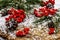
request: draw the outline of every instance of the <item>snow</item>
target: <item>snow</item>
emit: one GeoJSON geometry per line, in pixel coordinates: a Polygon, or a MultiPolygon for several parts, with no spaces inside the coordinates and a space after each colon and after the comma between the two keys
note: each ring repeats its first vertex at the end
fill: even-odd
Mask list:
{"type": "Polygon", "coordinates": [[[24,22],[23,22],[18,25],[23,25],[28,27],[29,26],[34,26],[33,21],[34,23],[35,17],[34,15],[27,15],[29,16],[25,18],[24,22]]]}
{"type": "Polygon", "coordinates": [[[55,0],[55,8],[60,8],[60,0],[55,0]]]}

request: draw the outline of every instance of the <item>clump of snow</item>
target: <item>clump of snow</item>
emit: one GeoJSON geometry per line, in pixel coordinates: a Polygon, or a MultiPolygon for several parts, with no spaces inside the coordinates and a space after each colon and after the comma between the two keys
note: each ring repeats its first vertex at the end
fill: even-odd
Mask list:
{"type": "Polygon", "coordinates": [[[28,17],[27,15],[25,19],[21,24],[20,22],[19,26],[22,25],[26,26],[27,27],[32,26],[33,28],[35,24],[32,23],[36,20],[34,15],[28,15],[28,17]]]}

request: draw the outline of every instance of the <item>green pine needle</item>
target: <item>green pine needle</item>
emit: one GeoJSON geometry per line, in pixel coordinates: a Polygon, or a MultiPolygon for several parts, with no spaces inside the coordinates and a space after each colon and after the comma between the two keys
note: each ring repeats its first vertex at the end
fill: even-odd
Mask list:
{"type": "Polygon", "coordinates": [[[43,23],[41,22],[51,20],[51,17],[42,17],[42,18],[35,21],[32,23],[39,23],[37,22],[43,23]]]}
{"type": "Polygon", "coordinates": [[[0,3],[0,9],[7,7],[13,7],[18,9],[22,9],[26,11],[30,10],[34,7],[30,7],[30,5],[39,4],[37,3],[42,4],[40,2],[43,0],[33,0],[35,1],[31,0],[26,0],[26,2],[23,0],[1,0],[0,3]],[[28,7],[26,8],[25,8],[26,5],[28,7]],[[17,6],[16,7],[16,5],[17,5],[17,6]],[[25,6],[24,6],[24,5],[25,5],[25,6]]]}

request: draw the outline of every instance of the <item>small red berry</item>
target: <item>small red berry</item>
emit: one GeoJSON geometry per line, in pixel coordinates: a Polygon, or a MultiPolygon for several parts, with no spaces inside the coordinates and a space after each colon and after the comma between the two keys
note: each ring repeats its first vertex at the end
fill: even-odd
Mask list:
{"type": "Polygon", "coordinates": [[[24,19],[24,15],[20,15],[20,18],[24,19]]]}
{"type": "Polygon", "coordinates": [[[27,28],[24,28],[24,31],[29,31],[31,29],[27,28]]]}
{"type": "Polygon", "coordinates": [[[25,11],[21,9],[16,11],[19,12],[17,13],[23,14],[24,12],[25,11]]]}
{"type": "Polygon", "coordinates": [[[44,12],[46,10],[44,9],[46,8],[43,7],[39,8],[40,13],[41,12],[44,12]]]}
{"type": "Polygon", "coordinates": [[[23,21],[22,18],[17,18],[17,20],[15,20],[19,23],[21,23],[23,21]]]}
{"type": "Polygon", "coordinates": [[[53,34],[55,30],[55,28],[49,28],[49,34],[53,34]]]}
{"type": "Polygon", "coordinates": [[[5,18],[6,22],[7,21],[11,20],[9,18],[5,18]]]}
{"type": "Polygon", "coordinates": [[[10,15],[9,17],[10,19],[13,18],[13,15],[10,15]]]}
{"type": "Polygon", "coordinates": [[[28,28],[24,28],[25,35],[26,34],[28,34],[30,29],[28,28]]]}
{"type": "Polygon", "coordinates": [[[20,30],[16,32],[16,36],[24,36],[26,34],[22,31],[20,30]]]}
{"type": "Polygon", "coordinates": [[[50,2],[48,1],[45,2],[46,5],[45,6],[50,2]]]}
{"type": "Polygon", "coordinates": [[[55,4],[55,0],[49,0],[49,1],[53,6],[55,4]]]}
{"type": "Polygon", "coordinates": [[[15,18],[18,16],[14,15],[12,16],[15,18]]]}
{"type": "Polygon", "coordinates": [[[34,14],[38,12],[35,8],[34,10],[34,14]]]}
{"type": "Polygon", "coordinates": [[[56,11],[52,9],[50,9],[50,14],[53,15],[54,15],[56,11]]]}
{"type": "Polygon", "coordinates": [[[38,17],[42,17],[42,14],[37,13],[39,14],[35,15],[38,17]]]}
{"type": "Polygon", "coordinates": [[[49,12],[47,11],[45,11],[45,16],[48,16],[49,14],[49,12]]]}
{"type": "Polygon", "coordinates": [[[20,30],[16,32],[16,36],[20,36],[20,34],[18,33],[22,32],[20,30]]]}
{"type": "Polygon", "coordinates": [[[36,17],[42,17],[42,14],[38,13],[37,9],[36,11],[35,9],[34,13],[36,17]]]}
{"type": "Polygon", "coordinates": [[[36,11],[34,11],[34,14],[37,15],[39,13],[36,11]]]}

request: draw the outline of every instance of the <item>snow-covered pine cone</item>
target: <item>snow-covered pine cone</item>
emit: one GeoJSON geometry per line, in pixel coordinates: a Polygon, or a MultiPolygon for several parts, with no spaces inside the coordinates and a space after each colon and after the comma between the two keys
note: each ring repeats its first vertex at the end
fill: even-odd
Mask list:
{"type": "Polygon", "coordinates": [[[47,6],[47,8],[51,8],[49,9],[53,8],[55,8],[53,7],[55,6],[50,3],[48,3],[47,6]]]}
{"type": "Polygon", "coordinates": [[[48,23],[48,27],[51,28],[51,27],[54,28],[54,24],[53,21],[52,21],[48,23]]]}
{"type": "Polygon", "coordinates": [[[6,9],[2,9],[0,15],[1,13],[3,17],[4,16],[8,15],[8,10],[5,8],[6,9]]]}
{"type": "Polygon", "coordinates": [[[6,26],[7,26],[9,30],[15,30],[18,25],[18,24],[13,18],[8,22],[6,22],[6,26]]]}

